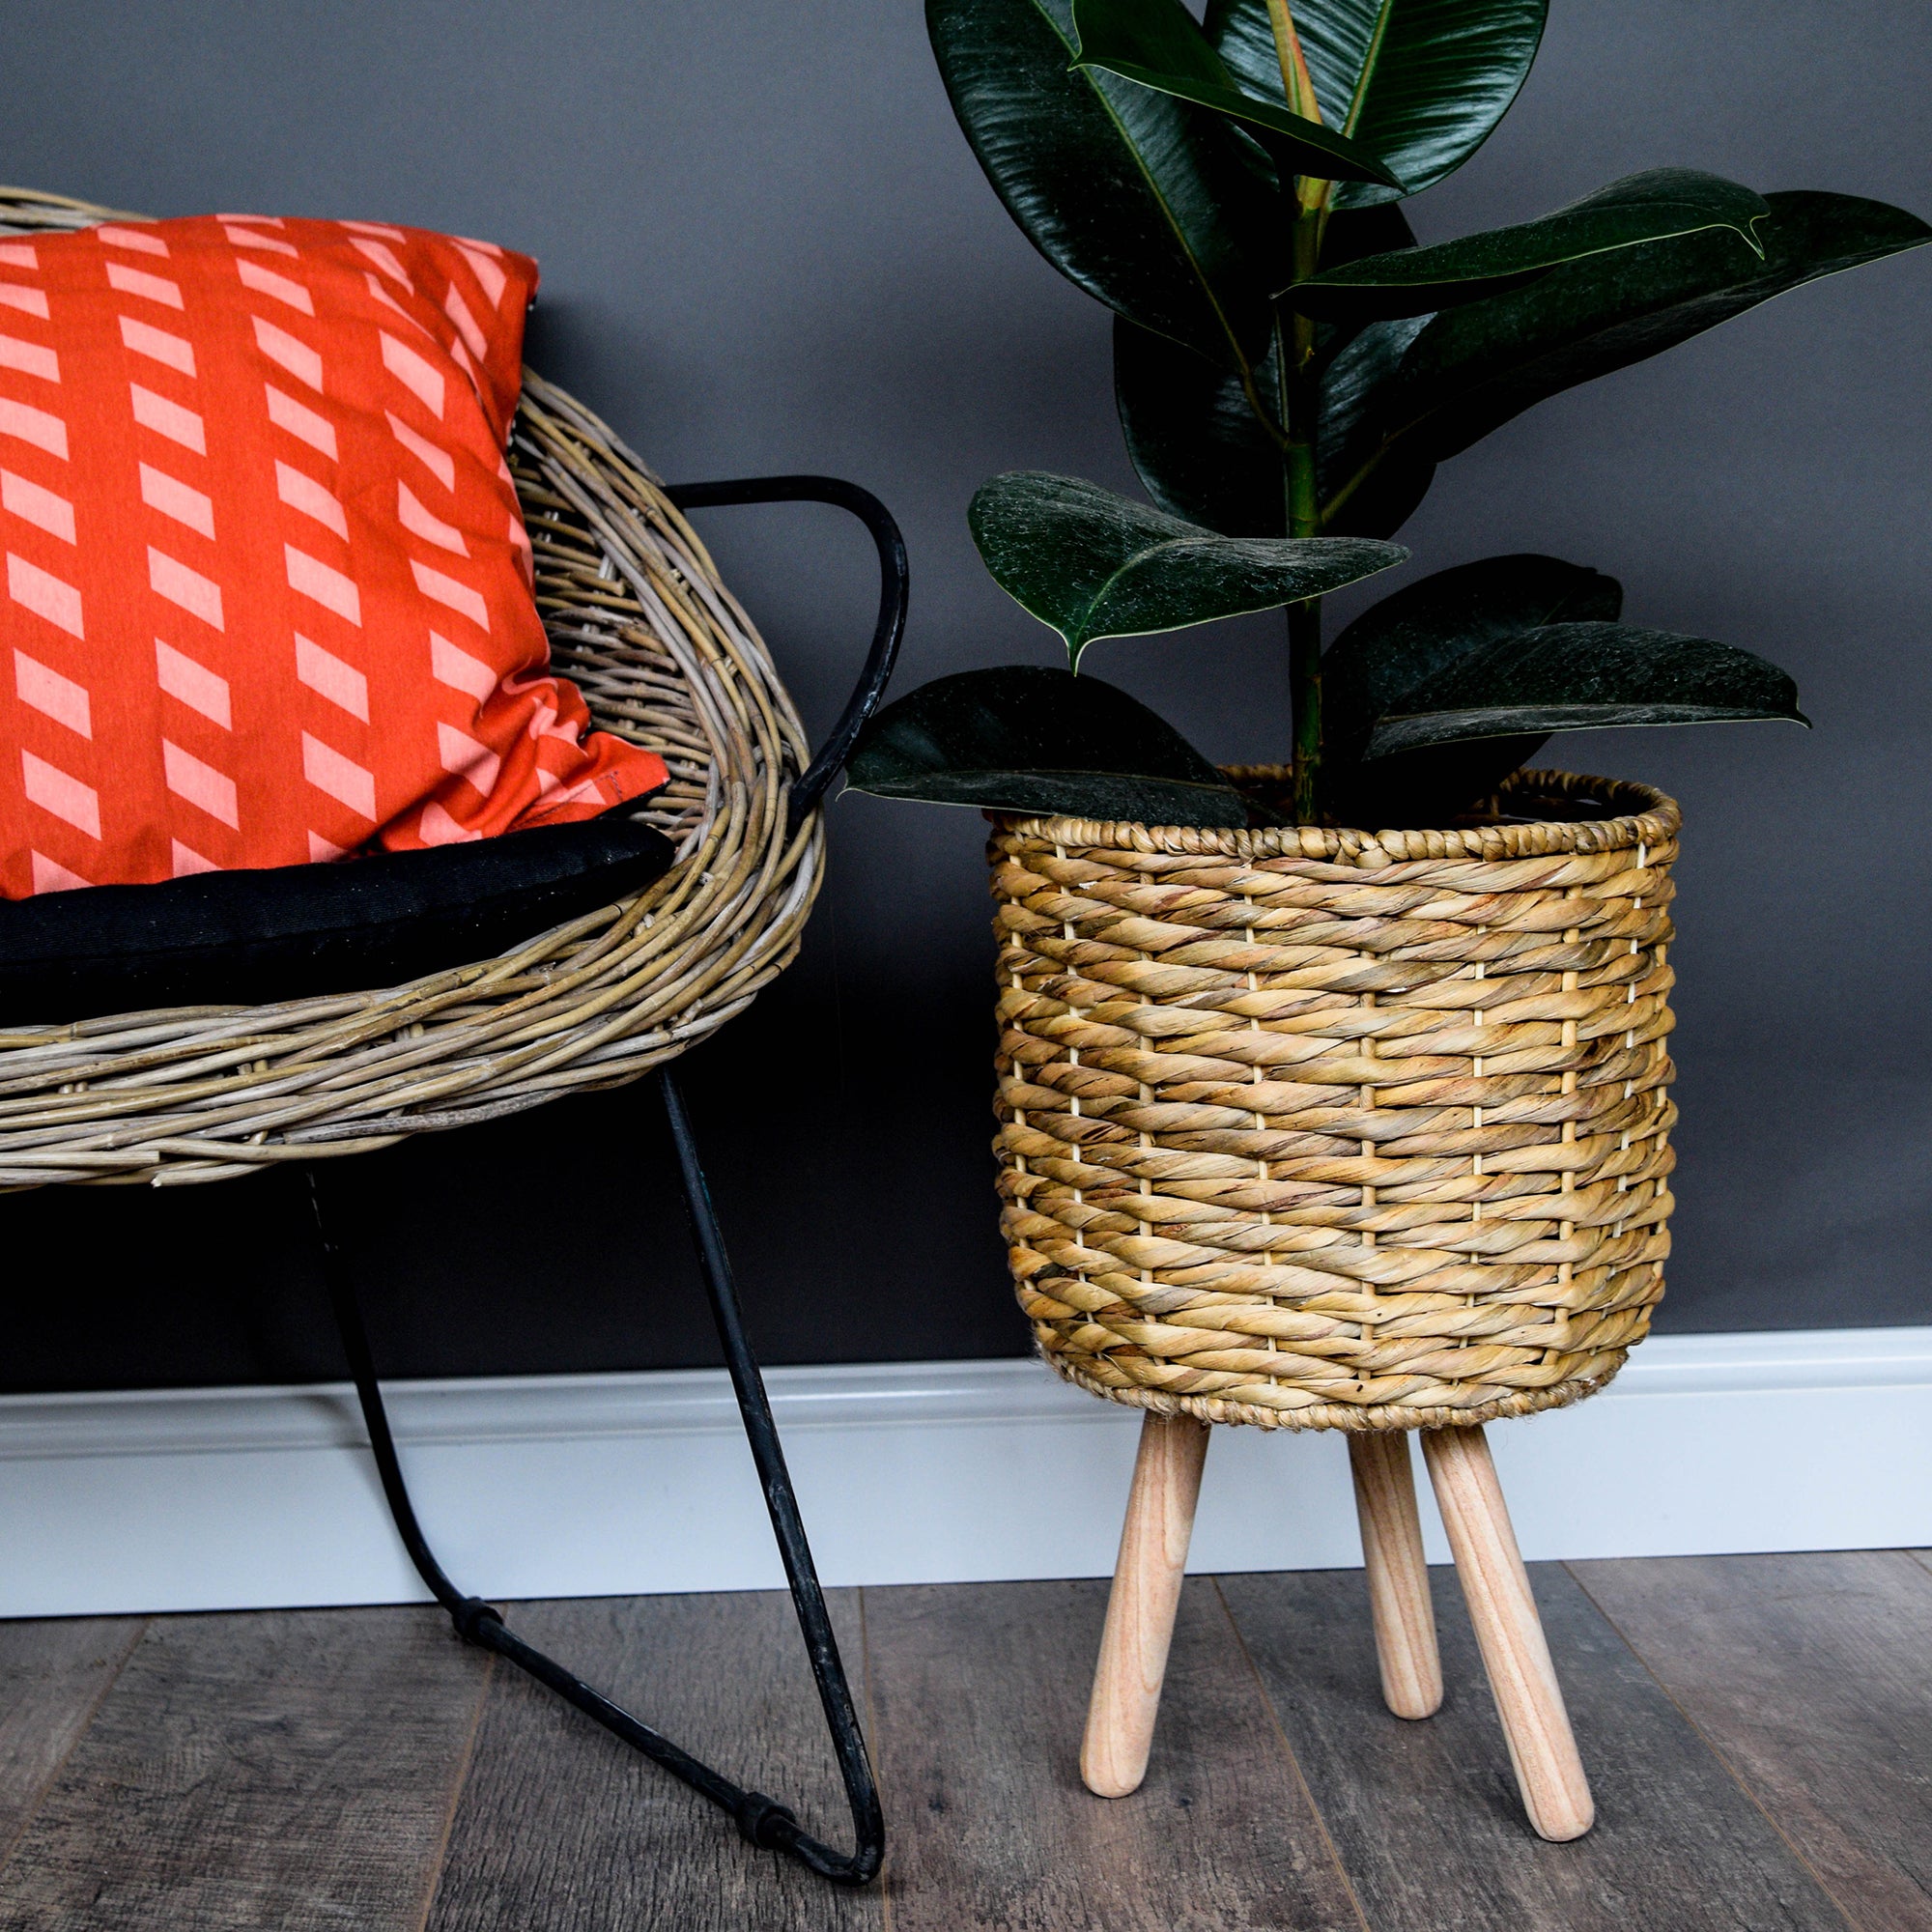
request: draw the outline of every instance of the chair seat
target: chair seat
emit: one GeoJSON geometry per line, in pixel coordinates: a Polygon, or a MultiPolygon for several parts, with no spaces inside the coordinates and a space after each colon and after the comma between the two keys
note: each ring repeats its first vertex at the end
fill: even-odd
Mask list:
{"type": "Polygon", "coordinates": [[[639,892],[670,868],[676,850],[662,833],[633,818],[609,813],[589,820],[507,834],[497,838],[339,863],[197,874],[158,884],[95,887],[0,903],[0,1024],[62,1022],[168,1007],[266,1006],[306,997],[395,986],[448,968],[489,959],[558,924],[639,892]]]}

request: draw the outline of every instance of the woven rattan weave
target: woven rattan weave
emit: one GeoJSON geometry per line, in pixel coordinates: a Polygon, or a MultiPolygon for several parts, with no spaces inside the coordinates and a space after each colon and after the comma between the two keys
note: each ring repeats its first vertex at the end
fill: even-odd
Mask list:
{"type": "MultiPolygon", "coordinates": [[[[823,833],[817,810],[787,832],[787,789],[810,756],[798,720],[757,633],[648,469],[591,412],[528,371],[509,456],[534,548],[537,594],[558,667],[580,684],[598,725],[663,753],[672,781],[640,813],[678,844],[680,862],[645,893],[559,927],[501,956],[394,988],[250,1009],[196,1008],[0,1030],[0,1190],[72,1181],[174,1183],[220,1179],[276,1163],[370,1151],[417,1132],[477,1122],[639,1077],[729,1019],[792,959],[823,870],[823,833]]],[[[0,233],[72,229],[113,217],[104,208],[0,188],[0,233]]]]}
{"type": "Polygon", "coordinates": [[[1000,1180],[1013,1278],[1043,1355],[1064,1378],[1109,1399],[1166,1413],[1280,1428],[1403,1429],[1474,1423],[1563,1405],[1604,1385],[1644,1333],[1662,1286],[1670,1168],[1668,908],[1679,814],[1670,799],[1640,785],[1546,772],[1520,774],[1501,797],[1502,821],[1448,832],[1220,831],[999,817],[990,843],[1000,952],[1000,1180]]]}

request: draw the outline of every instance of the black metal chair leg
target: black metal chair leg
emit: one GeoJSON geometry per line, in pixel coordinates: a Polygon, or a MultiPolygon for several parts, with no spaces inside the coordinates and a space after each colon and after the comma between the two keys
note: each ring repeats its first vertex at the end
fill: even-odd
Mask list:
{"type": "Polygon", "coordinates": [[[696,1758],[511,1633],[497,1609],[460,1591],[438,1564],[418,1522],[403,1477],[353,1282],[323,1214],[313,1168],[308,1180],[328,1290],[386,1500],[412,1565],[465,1640],[499,1654],[731,1815],[748,1843],[786,1854],[832,1882],[859,1886],[876,1877],[884,1855],[884,1826],[875,1781],[754,1354],[745,1335],[734,1281],[680,1094],[668,1068],[658,1075],[679,1162],[686,1203],[711,1304],[775,1532],[851,1809],[856,1846],[848,1857],[803,1831],[792,1809],[764,1794],[744,1789],[696,1758]]]}

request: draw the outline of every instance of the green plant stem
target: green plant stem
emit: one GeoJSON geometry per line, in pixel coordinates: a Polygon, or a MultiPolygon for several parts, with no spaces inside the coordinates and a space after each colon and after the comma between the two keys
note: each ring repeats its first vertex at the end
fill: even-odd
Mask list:
{"type": "Polygon", "coordinates": [[[1314,823],[1318,815],[1316,788],[1321,757],[1321,664],[1322,634],[1321,599],[1312,599],[1287,608],[1291,682],[1295,694],[1293,804],[1296,823],[1314,823]]]}
{"type": "MultiPolygon", "coordinates": [[[[1315,444],[1319,393],[1314,377],[1314,324],[1308,317],[1277,314],[1276,330],[1283,415],[1288,440],[1283,460],[1287,534],[1294,539],[1320,536],[1321,528],[1315,444]]],[[[1319,597],[1289,607],[1290,677],[1293,723],[1293,809],[1298,823],[1315,821],[1322,740],[1321,658],[1322,638],[1321,606],[1319,597]]],[[[1310,204],[1306,183],[1300,185],[1293,242],[1295,279],[1314,272],[1318,263],[1324,191],[1310,204]]]]}
{"type": "MultiPolygon", "coordinates": [[[[1286,438],[1283,468],[1286,530],[1291,538],[1318,537],[1322,531],[1315,449],[1320,396],[1314,369],[1315,325],[1310,318],[1277,309],[1274,328],[1281,419],[1286,438]]],[[[1322,742],[1321,657],[1322,625],[1320,598],[1287,607],[1293,715],[1293,809],[1297,822],[1315,820],[1322,742]]],[[[1297,281],[1317,272],[1332,183],[1310,175],[1282,184],[1290,191],[1292,275],[1297,281]]],[[[1290,109],[1319,124],[1322,115],[1294,25],[1290,0],[1267,0],[1267,11],[1290,109]]]]}

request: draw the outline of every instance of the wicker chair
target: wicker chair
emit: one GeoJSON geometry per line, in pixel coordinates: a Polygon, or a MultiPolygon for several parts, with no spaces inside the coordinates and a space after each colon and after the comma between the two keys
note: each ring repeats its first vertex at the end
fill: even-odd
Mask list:
{"type": "MultiPolygon", "coordinates": [[[[865,1884],[881,1865],[884,1831],[872,1774],[671,1062],[737,1013],[793,959],[824,870],[821,797],[884,692],[905,620],[904,545],[889,513],[867,492],[829,477],[786,476],[666,488],[602,421],[528,370],[509,458],[534,551],[536,594],[558,667],[582,688],[598,726],[661,752],[672,776],[639,812],[673,842],[677,860],[652,886],[484,958],[384,989],[324,994],[265,1006],[190,1006],[34,1025],[0,1023],[0,1190],[58,1184],[200,1184],[291,1165],[305,1172],[338,1322],[386,1498],[412,1563],[464,1639],[509,1660],[731,1814],[744,1836],[839,1883],[865,1884]],[[803,1832],[791,1810],[715,1773],[511,1634],[498,1610],[458,1590],[436,1562],[410,1502],[354,1288],[323,1216],[322,1162],[529,1109],[567,1094],[615,1086],[653,1075],[668,1119],[697,1254],[853,1813],[856,1848],[846,1856],[803,1832]],[[861,518],[876,542],[883,576],[878,618],[865,670],[834,732],[814,757],[755,628],[724,585],[683,510],[799,499],[833,503],[861,518]]],[[[0,188],[0,234],[71,230],[128,215],[59,197],[0,188]]]]}

